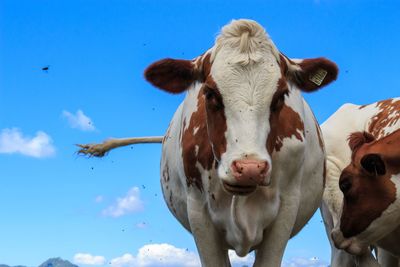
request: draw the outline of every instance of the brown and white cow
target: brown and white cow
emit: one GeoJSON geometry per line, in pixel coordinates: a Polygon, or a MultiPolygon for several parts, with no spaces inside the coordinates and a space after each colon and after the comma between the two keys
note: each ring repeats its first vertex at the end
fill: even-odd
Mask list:
{"type": "MultiPolygon", "coordinates": [[[[170,93],[188,93],[174,115],[163,141],[161,165],[161,181],[164,197],[170,210],[183,226],[193,234],[203,266],[230,266],[227,249],[234,249],[239,256],[243,256],[253,250],[257,252],[254,266],[279,267],[288,240],[300,231],[319,206],[323,192],[325,168],[324,161],[325,155],[319,127],[310,108],[301,95],[301,91],[313,92],[335,80],[338,70],[334,63],[324,58],[292,60],[281,54],[263,28],[254,20],[234,20],[223,28],[213,47],[193,60],[164,59],[151,64],[145,71],[145,78],[155,86],[170,93]]],[[[94,151],[91,146],[83,146],[84,150],[94,151]]]]}
{"type": "Polygon", "coordinates": [[[397,237],[396,230],[400,225],[400,205],[396,202],[397,196],[397,179],[394,174],[396,164],[400,164],[400,150],[396,147],[400,144],[396,138],[399,134],[394,132],[400,129],[400,98],[394,98],[362,106],[350,104],[345,104],[325,122],[321,126],[325,143],[327,158],[327,182],[321,210],[326,224],[328,237],[333,229],[331,242],[332,250],[332,267],[369,266],[379,266],[373,258],[368,249],[369,245],[378,246],[378,258],[382,266],[399,266],[397,257],[399,251],[393,251],[400,248],[400,242],[387,244],[397,237]],[[337,245],[341,250],[336,249],[332,241],[337,245]],[[341,190],[345,192],[344,199],[341,190]],[[348,252],[357,256],[351,256],[348,252]],[[395,253],[396,257],[390,254],[395,253]],[[385,215],[389,213],[389,218],[385,215]]]}

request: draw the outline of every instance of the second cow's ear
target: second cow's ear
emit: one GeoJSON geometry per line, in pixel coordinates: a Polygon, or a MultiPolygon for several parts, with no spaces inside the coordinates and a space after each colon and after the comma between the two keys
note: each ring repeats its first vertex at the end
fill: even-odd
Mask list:
{"type": "Polygon", "coordinates": [[[153,63],[145,70],[144,75],[147,81],[151,83],[152,85],[170,93],[180,93],[188,89],[190,85],[194,83],[200,76],[200,75],[196,70],[194,62],[190,60],[173,59],[167,58],[168,59],[163,59],[153,63]]]}
{"type": "Polygon", "coordinates": [[[337,79],[338,73],[338,69],[337,65],[333,62],[325,58],[317,58],[297,60],[292,60],[284,56],[284,58],[286,61],[288,69],[286,74],[288,79],[295,84],[301,90],[305,92],[312,92],[317,90],[329,84],[333,81],[337,79]]]}
{"type": "Polygon", "coordinates": [[[375,140],[375,137],[371,134],[367,132],[363,131],[365,132],[355,132],[350,134],[348,138],[348,144],[350,148],[353,153],[360,148],[363,144],[368,143],[369,143],[375,140]]]}
{"type": "Polygon", "coordinates": [[[367,154],[367,155],[363,156],[360,162],[360,163],[364,170],[365,170],[369,173],[375,175],[385,175],[386,173],[386,169],[385,164],[380,154],[367,154]]]}

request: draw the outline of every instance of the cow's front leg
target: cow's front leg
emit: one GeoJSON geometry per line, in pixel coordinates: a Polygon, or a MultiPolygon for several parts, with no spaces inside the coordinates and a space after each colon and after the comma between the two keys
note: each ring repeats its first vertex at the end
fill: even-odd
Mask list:
{"type": "Polygon", "coordinates": [[[256,256],[254,266],[257,267],[280,267],[281,265],[283,254],[288,241],[289,240],[294,227],[299,205],[299,201],[297,197],[295,197],[296,193],[292,193],[293,199],[287,200],[282,200],[281,207],[276,219],[268,229],[264,233],[264,237],[260,247],[256,251],[256,256]]]}
{"type": "Polygon", "coordinates": [[[195,241],[199,254],[202,266],[205,267],[229,267],[230,265],[227,248],[223,249],[222,238],[222,233],[218,232],[215,226],[212,222],[207,209],[207,204],[200,201],[198,199],[194,199],[189,196],[187,208],[188,208],[188,214],[191,231],[195,241]]]}

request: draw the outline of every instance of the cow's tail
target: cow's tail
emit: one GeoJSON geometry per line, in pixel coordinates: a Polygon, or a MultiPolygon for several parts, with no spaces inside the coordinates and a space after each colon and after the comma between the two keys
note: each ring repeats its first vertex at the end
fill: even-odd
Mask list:
{"type": "Polygon", "coordinates": [[[110,150],[120,147],[137,144],[148,143],[162,143],[164,136],[153,136],[151,137],[145,137],[123,138],[112,138],[107,140],[102,143],[96,144],[76,144],[80,148],[77,153],[91,157],[102,157],[106,155],[110,150]]]}

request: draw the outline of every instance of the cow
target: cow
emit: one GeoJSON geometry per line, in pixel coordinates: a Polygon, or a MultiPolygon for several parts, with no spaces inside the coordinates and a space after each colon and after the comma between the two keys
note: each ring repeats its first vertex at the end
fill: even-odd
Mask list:
{"type": "MultiPolygon", "coordinates": [[[[233,249],[240,257],[256,250],[254,266],[280,267],[283,253],[289,239],[298,233],[316,211],[322,199],[325,173],[324,146],[319,126],[310,108],[303,98],[300,92],[313,92],[337,79],[338,69],[336,64],[326,58],[290,59],[278,50],[264,28],[255,21],[242,19],[235,20],[223,27],[213,47],[192,60],[173,59],[167,58],[153,63],[145,71],[145,79],[156,87],[174,95],[186,91],[186,97],[176,111],[162,140],[161,181],[163,195],[169,209],[181,224],[193,235],[199,254],[202,266],[230,266],[227,249],[233,249]]],[[[105,153],[104,147],[98,151],[95,145],[82,145],[81,153],[105,153]]],[[[110,139],[108,147],[119,146],[110,139]]]]}
{"type": "MultiPolygon", "coordinates": [[[[376,192],[362,187],[362,183],[368,184],[368,170],[364,169],[360,162],[361,156],[366,150],[361,148],[372,146],[376,143],[383,142],[392,133],[400,128],[400,98],[392,98],[366,105],[345,104],[321,125],[322,132],[326,147],[327,171],[326,186],[321,207],[321,211],[325,222],[327,233],[331,243],[332,253],[331,267],[380,266],[375,260],[367,246],[373,245],[378,247],[378,259],[382,266],[399,266],[398,259],[386,250],[387,246],[382,246],[377,237],[384,238],[384,234],[376,228],[385,228],[379,220],[384,220],[384,212],[388,207],[385,202],[389,196],[384,191],[376,192]],[[366,171],[362,176],[357,176],[350,171],[355,165],[360,173],[366,171]],[[354,204],[351,196],[361,196],[358,205],[354,204]],[[350,224],[353,228],[358,223],[358,231],[349,231],[350,224]],[[350,194],[349,198],[344,197],[342,190],[350,194]],[[373,202],[380,205],[379,207],[374,206],[373,202]],[[366,207],[369,211],[360,211],[366,207]],[[336,249],[334,242],[341,250],[336,249]],[[340,229],[346,229],[343,233],[340,229]],[[331,237],[332,232],[333,241],[331,237]]],[[[382,154],[384,158],[396,147],[393,143],[392,148],[382,154]]],[[[385,177],[378,176],[383,183],[385,177]]],[[[390,225],[397,225],[393,220],[390,225]]]]}

